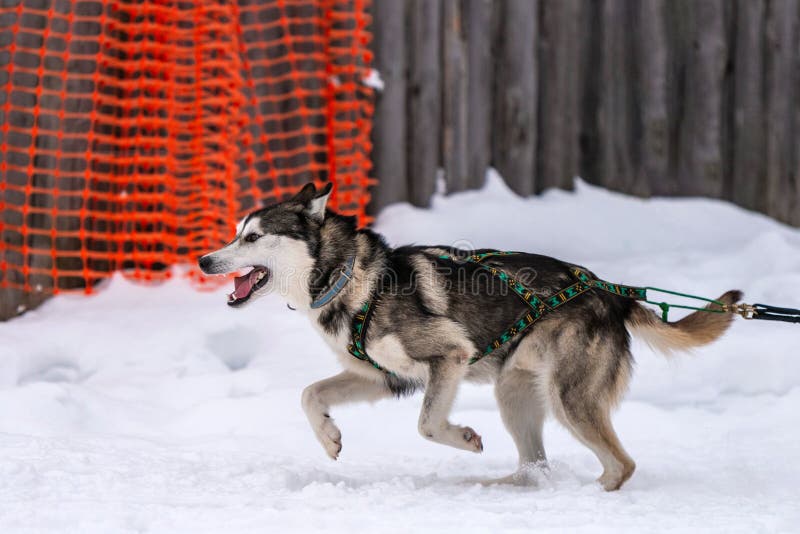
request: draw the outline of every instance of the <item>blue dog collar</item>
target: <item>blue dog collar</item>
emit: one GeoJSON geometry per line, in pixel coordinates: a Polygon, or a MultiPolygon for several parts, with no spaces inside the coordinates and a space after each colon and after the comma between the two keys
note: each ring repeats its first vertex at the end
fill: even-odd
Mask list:
{"type": "Polygon", "coordinates": [[[310,307],[313,309],[317,309],[322,307],[329,303],[347,284],[352,279],[355,263],[355,254],[349,258],[347,262],[341,269],[339,277],[329,290],[311,303],[310,307]]]}

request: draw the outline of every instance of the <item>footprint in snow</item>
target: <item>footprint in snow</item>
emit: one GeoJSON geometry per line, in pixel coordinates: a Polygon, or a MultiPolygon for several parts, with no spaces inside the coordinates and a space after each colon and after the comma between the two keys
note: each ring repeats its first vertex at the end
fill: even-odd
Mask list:
{"type": "Polygon", "coordinates": [[[209,349],[229,370],[234,371],[246,368],[254,358],[261,342],[260,338],[254,330],[245,327],[237,326],[231,328],[211,333],[206,336],[206,344],[209,349]]]}
{"type": "Polygon", "coordinates": [[[17,381],[17,385],[23,385],[40,382],[57,383],[80,383],[87,379],[93,372],[81,368],[77,362],[71,361],[66,356],[54,355],[40,355],[30,359],[20,373],[17,381]]]}

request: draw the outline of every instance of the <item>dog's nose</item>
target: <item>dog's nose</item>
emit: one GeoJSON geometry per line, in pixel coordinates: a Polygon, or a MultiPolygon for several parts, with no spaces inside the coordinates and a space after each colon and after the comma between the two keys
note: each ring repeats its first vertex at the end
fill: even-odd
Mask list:
{"type": "Polygon", "coordinates": [[[203,256],[199,259],[198,264],[202,271],[208,274],[208,270],[212,264],[212,260],[207,256],[203,256]]]}

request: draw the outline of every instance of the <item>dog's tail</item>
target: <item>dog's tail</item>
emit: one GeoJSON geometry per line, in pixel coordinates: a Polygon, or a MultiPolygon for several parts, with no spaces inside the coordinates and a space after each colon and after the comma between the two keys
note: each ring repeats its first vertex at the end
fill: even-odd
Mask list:
{"type": "MultiPolygon", "coordinates": [[[[626,322],[633,334],[641,338],[652,347],[665,355],[669,355],[676,351],[687,351],[710,343],[722,336],[734,319],[734,313],[712,313],[704,311],[697,311],[675,322],[664,322],[651,310],[646,308],[638,303],[634,303],[632,311],[626,322]]],[[[716,300],[726,305],[737,303],[743,296],[742,292],[737,290],[730,290],[716,300]]],[[[714,310],[720,310],[720,305],[711,303],[705,309],[714,310]]]]}

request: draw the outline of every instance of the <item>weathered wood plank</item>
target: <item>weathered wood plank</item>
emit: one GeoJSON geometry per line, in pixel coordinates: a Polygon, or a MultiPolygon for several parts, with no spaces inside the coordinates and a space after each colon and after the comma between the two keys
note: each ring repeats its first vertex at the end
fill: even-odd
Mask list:
{"type": "Polygon", "coordinates": [[[520,195],[531,195],[536,189],[537,116],[537,84],[538,74],[536,48],[537,37],[539,33],[538,16],[539,2],[532,0],[505,0],[500,7],[500,17],[498,33],[498,61],[495,85],[495,112],[493,156],[494,165],[512,189],[520,195]]]}
{"type": "Polygon", "coordinates": [[[702,2],[691,2],[686,12],[690,18],[688,22],[688,40],[683,91],[683,111],[679,120],[677,166],[680,194],[721,197],[724,189],[722,139],[722,123],[723,87],[727,55],[724,21],[724,0],[707,0],[702,2]]]}
{"type": "MultiPolygon", "coordinates": [[[[789,222],[795,226],[800,226],[800,106],[795,105],[793,110],[794,120],[794,126],[792,143],[794,148],[793,168],[794,168],[790,182],[790,189],[788,193],[792,198],[791,216],[789,222]]],[[[800,71],[800,38],[797,44],[794,48],[795,59],[795,63],[800,71]]],[[[800,20],[800,2],[798,2],[796,8],[795,16],[800,20]]]]}
{"type": "Polygon", "coordinates": [[[467,51],[462,29],[463,17],[461,1],[451,0],[443,3],[443,60],[442,127],[442,159],[448,193],[461,191],[467,188],[467,139],[468,117],[467,105],[468,101],[467,82],[467,51]]]}
{"type": "Polygon", "coordinates": [[[408,100],[409,126],[410,137],[408,147],[409,200],[416,206],[428,206],[436,185],[436,175],[440,160],[441,98],[441,3],[437,0],[412,0],[410,10],[410,32],[408,40],[410,50],[408,100]]]}
{"type": "Polygon", "coordinates": [[[634,59],[637,76],[637,82],[634,87],[634,100],[639,103],[638,118],[641,135],[639,139],[635,141],[638,154],[637,172],[639,181],[647,184],[650,194],[664,194],[666,184],[669,179],[669,149],[667,96],[668,90],[668,45],[666,31],[665,0],[641,0],[634,3],[634,21],[632,25],[634,32],[634,59]]]}
{"type": "MultiPolygon", "coordinates": [[[[639,181],[635,171],[633,158],[638,141],[634,133],[633,84],[633,34],[622,29],[630,26],[632,6],[629,1],[606,0],[601,3],[600,21],[600,83],[591,89],[599,92],[597,112],[598,136],[599,179],[603,186],[643,196],[649,189],[648,184],[639,181]]],[[[587,65],[587,69],[599,66],[587,65]]]]}
{"type": "Polygon", "coordinates": [[[584,68],[583,45],[584,41],[582,33],[586,4],[580,0],[542,0],[540,31],[539,62],[539,107],[537,165],[535,190],[539,191],[548,187],[559,187],[572,190],[574,177],[579,173],[579,136],[581,124],[582,72],[584,68]]]}
{"type": "Polygon", "coordinates": [[[407,70],[406,11],[408,2],[404,0],[396,0],[388,2],[373,2],[375,68],[379,71],[384,84],[383,90],[377,92],[373,133],[373,155],[375,163],[374,173],[381,185],[373,190],[371,208],[375,211],[392,202],[404,201],[408,199],[407,153],[406,145],[407,135],[406,111],[407,95],[407,70]]]}
{"type": "Polygon", "coordinates": [[[736,4],[737,13],[736,21],[734,70],[733,123],[733,152],[731,192],[731,200],[750,209],[763,209],[765,200],[763,183],[765,179],[765,134],[763,93],[764,89],[764,30],[765,0],[738,0],[736,4]]]}
{"type": "Polygon", "coordinates": [[[792,0],[773,0],[767,5],[766,16],[766,67],[765,72],[766,100],[766,187],[767,213],[783,221],[791,222],[796,216],[793,211],[796,206],[797,190],[797,181],[792,177],[799,171],[793,167],[795,143],[793,137],[794,111],[799,96],[797,71],[798,49],[798,23],[796,2],[792,0]]]}
{"type": "Polygon", "coordinates": [[[472,189],[481,187],[485,179],[485,174],[491,160],[493,100],[494,64],[492,53],[492,44],[495,38],[497,17],[494,16],[494,0],[466,0],[464,8],[464,21],[467,44],[467,99],[468,103],[467,124],[467,166],[466,187],[472,189]]]}

